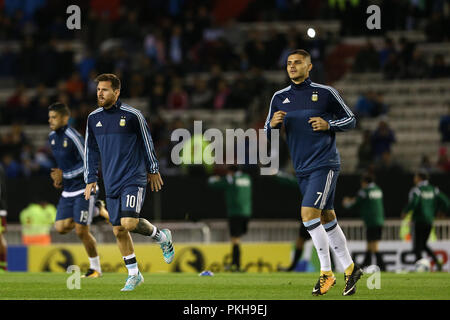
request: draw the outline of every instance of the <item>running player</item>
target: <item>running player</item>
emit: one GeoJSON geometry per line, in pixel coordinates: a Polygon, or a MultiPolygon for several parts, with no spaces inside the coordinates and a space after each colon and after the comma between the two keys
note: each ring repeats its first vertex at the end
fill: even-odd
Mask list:
{"type": "Polygon", "coordinates": [[[310,54],[304,50],[296,50],[288,55],[286,69],[291,82],[289,86],[276,92],[271,99],[269,112],[264,128],[270,141],[271,130],[285,127],[288,146],[303,198],[301,208],[301,215],[304,224],[310,234],[319,257],[321,268],[319,279],[312,291],[313,295],[323,295],[337,282],[331,268],[329,245],[334,250],[345,270],[344,278],[346,283],[342,295],[353,295],[356,290],[356,283],[362,275],[362,271],[360,267],[354,264],[347,247],[345,236],[337,222],[333,204],[336,183],[340,168],[340,157],[336,148],[335,133],[339,131],[344,131],[354,128],[356,122],[355,117],[334,88],[312,82],[309,78],[309,73],[312,67],[310,54]]]}
{"type": "Polygon", "coordinates": [[[49,143],[57,164],[59,168],[53,168],[51,174],[53,185],[57,188],[63,187],[63,191],[57,207],[57,212],[55,224],[55,229],[61,234],[66,234],[75,228],[75,232],[83,244],[89,258],[90,267],[84,277],[95,278],[102,276],[100,261],[97,250],[96,240],[89,230],[95,208],[95,196],[89,201],[85,200],[83,195],[84,191],[83,171],[84,169],[84,141],[80,134],[68,124],[70,114],[70,110],[65,104],[57,102],[49,106],[49,124],[51,131],[49,135],[49,143]]]}
{"type": "Polygon", "coordinates": [[[174,257],[171,232],[167,229],[160,230],[145,219],[139,216],[145,197],[146,185],[150,184],[151,190],[157,192],[161,190],[163,183],[159,171],[159,166],[148,126],[141,112],[121,102],[119,98],[121,86],[120,79],[113,74],[102,74],[96,78],[98,108],[88,116],[86,132],[85,169],[85,199],[89,199],[97,184],[99,163],[101,161],[106,194],[106,203],[109,214],[109,220],[113,227],[113,232],[116,237],[118,246],[128,270],[128,277],[122,291],[131,291],[144,282],[144,278],[139,271],[131,236],[129,232],[138,233],[150,237],[160,244],[165,262],[170,264],[174,257]]]}

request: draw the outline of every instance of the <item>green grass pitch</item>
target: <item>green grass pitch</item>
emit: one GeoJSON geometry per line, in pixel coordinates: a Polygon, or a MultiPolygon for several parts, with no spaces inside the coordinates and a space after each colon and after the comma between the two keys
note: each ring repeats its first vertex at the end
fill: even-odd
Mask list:
{"type": "Polygon", "coordinates": [[[311,295],[312,288],[317,281],[318,275],[314,273],[220,273],[210,277],[201,277],[196,274],[188,273],[168,273],[160,274],[150,273],[144,274],[145,282],[135,290],[131,292],[120,292],[126,280],[126,273],[106,273],[99,279],[81,279],[80,288],[69,290],[66,283],[70,274],[58,273],[24,273],[9,272],[0,274],[0,299],[7,300],[37,300],[44,299],[93,300],[97,299],[106,300],[118,299],[123,300],[282,300],[332,300],[339,299],[350,300],[450,300],[450,273],[408,273],[404,274],[386,273],[380,273],[380,289],[369,289],[367,285],[368,280],[371,275],[364,275],[358,283],[357,292],[354,296],[342,297],[342,291],[344,282],[342,274],[337,274],[337,283],[326,295],[317,297],[311,295]]]}

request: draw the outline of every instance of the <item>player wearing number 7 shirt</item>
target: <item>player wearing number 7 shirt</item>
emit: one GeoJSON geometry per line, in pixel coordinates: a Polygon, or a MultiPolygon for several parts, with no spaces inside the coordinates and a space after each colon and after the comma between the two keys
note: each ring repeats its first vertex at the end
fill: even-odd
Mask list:
{"type": "Polygon", "coordinates": [[[283,124],[286,132],[286,138],[302,195],[301,214],[304,225],[310,234],[319,257],[320,263],[320,277],[312,291],[312,295],[323,295],[337,282],[331,268],[329,246],[333,249],[345,271],[344,277],[345,283],[343,295],[353,295],[356,290],[356,283],[362,275],[362,271],[360,267],[354,264],[347,247],[345,236],[337,222],[333,204],[336,183],[340,168],[340,159],[335,140],[335,132],[344,131],[354,128],[356,123],[355,117],[334,88],[312,82],[309,78],[309,73],[312,67],[310,54],[304,50],[295,50],[288,55],[286,68],[291,82],[289,86],[275,93],[271,99],[269,112],[264,128],[270,141],[271,130],[280,128],[283,124]]]}
{"type": "Polygon", "coordinates": [[[102,172],[106,194],[106,203],[109,214],[109,220],[113,227],[113,231],[128,271],[128,277],[122,291],[132,291],[145,280],[138,268],[132,239],[129,232],[138,233],[150,237],[160,244],[165,262],[170,264],[174,257],[171,232],[167,229],[160,230],[145,219],[139,217],[144,200],[147,182],[153,191],[157,192],[161,190],[163,183],[159,171],[159,165],[155,152],[149,128],[141,112],[121,102],[119,98],[121,85],[120,79],[113,74],[102,74],[96,78],[98,108],[89,115],[87,121],[85,151],[85,198],[89,199],[97,183],[99,162],[101,161],[102,172]]]}

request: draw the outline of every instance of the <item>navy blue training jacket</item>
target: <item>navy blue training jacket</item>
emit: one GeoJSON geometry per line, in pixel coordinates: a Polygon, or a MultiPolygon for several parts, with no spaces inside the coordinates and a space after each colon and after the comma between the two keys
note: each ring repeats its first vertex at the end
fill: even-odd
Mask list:
{"type": "Polygon", "coordinates": [[[99,164],[101,159],[102,173],[107,197],[119,196],[123,188],[129,186],[147,186],[147,173],[159,173],[159,164],[155,152],[149,128],[144,117],[139,110],[122,103],[119,99],[110,109],[98,108],[89,114],[87,121],[85,151],[85,166],[84,177],[86,184],[97,181],[99,164]]]}
{"type": "Polygon", "coordinates": [[[48,138],[50,146],[58,167],[63,173],[63,190],[66,192],[74,192],[86,189],[83,179],[84,165],[84,141],[82,136],[74,129],[67,125],[55,131],[51,131],[48,138]]]}
{"type": "Polygon", "coordinates": [[[274,113],[280,110],[287,112],[283,122],[286,132],[287,141],[294,168],[298,176],[306,175],[319,168],[325,168],[340,169],[340,157],[336,146],[335,131],[345,131],[355,127],[356,121],[354,115],[334,88],[315,83],[308,78],[303,82],[299,84],[293,83],[289,86],[276,92],[271,99],[269,111],[264,128],[270,141],[271,129],[270,122],[274,113]],[[329,123],[330,129],[326,131],[313,131],[312,126],[308,122],[310,117],[321,117],[329,123]]]}

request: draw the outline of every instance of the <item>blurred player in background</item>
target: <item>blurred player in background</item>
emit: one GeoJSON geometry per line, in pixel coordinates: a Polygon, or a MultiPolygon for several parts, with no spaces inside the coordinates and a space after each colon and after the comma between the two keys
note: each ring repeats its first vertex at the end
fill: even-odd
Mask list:
{"type": "Polygon", "coordinates": [[[145,281],[138,268],[133,242],[129,232],[137,233],[148,236],[160,244],[165,262],[170,264],[174,257],[171,232],[167,229],[160,230],[145,219],[138,217],[144,201],[146,187],[149,182],[151,190],[158,192],[162,187],[163,183],[159,171],[159,165],[148,126],[141,112],[121,102],[119,98],[121,86],[120,78],[112,74],[102,74],[96,78],[98,108],[88,115],[86,132],[85,167],[85,200],[90,199],[91,193],[95,191],[97,185],[99,162],[102,161],[102,170],[106,193],[106,203],[109,214],[109,220],[113,227],[113,232],[116,237],[118,246],[128,270],[128,277],[122,291],[131,291],[145,281]]]}
{"type": "Polygon", "coordinates": [[[55,224],[55,229],[61,234],[66,234],[75,228],[75,232],[83,244],[89,258],[90,267],[84,277],[96,278],[101,276],[101,269],[100,260],[97,250],[96,240],[89,230],[95,208],[95,196],[88,201],[84,199],[84,183],[83,179],[84,165],[84,141],[80,134],[74,129],[67,124],[70,116],[70,110],[65,104],[57,102],[49,106],[49,124],[51,131],[49,135],[49,142],[58,167],[52,169],[51,176],[55,188],[59,188],[63,187],[63,191],[57,207],[57,212],[55,224]]]}
{"type": "Polygon", "coordinates": [[[271,99],[269,112],[264,127],[269,141],[272,129],[279,129],[284,124],[288,146],[303,198],[301,208],[301,215],[304,224],[310,234],[319,257],[321,268],[319,279],[312,291],[312,295],[323,295],[337,282],[331,267],[329,246],[332,247],[345,270],[344,278],[346,283],[342,295],[353,295],[356,291],[356,283],[362,275],[362,271],[360,267],[354,264],[347,247],[345,236],[337,222],[333,204],[336,183],[340,168],[340,157],[336,148],[335,133],[339,131],[344,131],[354,128],[357,120],[334,88],[314,83],[309,78],[309,73],[312,68],[311,57],[306,50],[295,50],[288,55],[286,67],[291,83],[288,87],[276,92],[271,99]]]}
{"type": "Polygon", "coordinates": [[[383,192],[375,182],[375,178],[372,174],[366,173],[361,177],[361,188],[358,192],[356,198],[344,197],[342,205],[348,209],[356,209],[359,213],[364,222],[366,229],[366,233],[367,247],[365,257],[361,267],[366,267],[371,265],[373,253],[376,257],[376,263],[381,271],[385,271],[385,265],[382,256],[378,251],[378,244],[381,239],[384,220],[383,192]]]}
{"type": "Polygon", "coordinates": [[[240,247],[241,237],[247,233],[249,220],[250,220],[252,212],[252,182],[249,175],[239,170],[238,166],[232,165],[228,167],[226,175],[224,177],[216,176],[211,176],[208,181],[208,183],[212,188],[223,190],[225,193],[226,207],[228,219],[229,229],[232,247],[232,260],[230,270],[234,272],[237,271],[241,271],[241,251],[240,247]]]}
{"type": "Polygon", "coordinates": [[[4,234],[6,230],[7,223],[6,222],[7,211],[6,194],[6,184],[5,173],[3,168],[0,164],[0,272],[7,271],[7,243],[4,234]]]}
{"type": "Polygon", "coordinates": [[[405,208],[403,209],[402,216],[406,215],[408,212],[412,212],[412,221],[414,222],[413,235],[413,250],[416,256],[416,262],[422,258],[422,252],[425,251],[433,260],[436,265],[438,271],[442,271],[442,264],[437,258],[433,251],[427,244],[436,214],[439,211],[448,212],[450,205],[448,197],[437,188],[429,183],[429,174],[425,171],[421,170],[414,175],[414,186],[409,193],[409,201],[405,208]]]}

